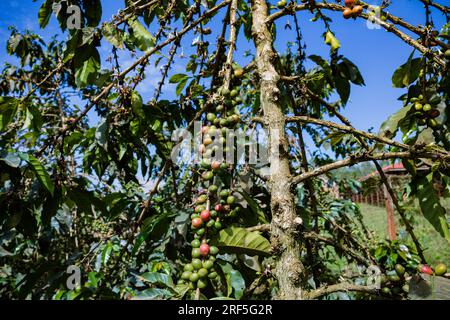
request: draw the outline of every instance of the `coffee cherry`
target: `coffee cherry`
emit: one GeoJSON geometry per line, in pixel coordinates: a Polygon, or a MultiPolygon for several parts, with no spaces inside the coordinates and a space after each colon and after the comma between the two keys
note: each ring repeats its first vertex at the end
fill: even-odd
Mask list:
{"type": "Polygon", "coordinates": [[[228,189],[222,189],[219,194],[219,195],[221,198],[225,198],[229,196],[230,192],[230,190],[228,189]]]}
{"type": "Polygon", "coordinates": [[[200,278],[205,278],[208,274],[208,270],[206,268],[202,268],[197,271],[199,272],[197,272],[200,278]]]}
{"type": "Polygon", "coordinates": [[[392,274],[388,275],[388,278],[390,282],[399,282],[401,280],[399,276],[396,274],[392,274]]]}
{"type": "Polygon", "coordinates": [[[210,228],[214,226],[214,220],[209,220],[206,225],[209,229],[210,228]]]}
{"type": "Polygon", "coordinates": [[[196,235],[200,236],[204,235],[206,231],[205,228],[200,228],[202,229],[197,230],[196,235]]]}
{"type": "Polygon", "coordinates": [[[231,121],[234,123],[238,123],[240,120],[240,116],[235,114],[231,116],[231,121]]]}
{"type": "Polygon", "coordinates": [[[237,78],[242,78],[242,77],[244,74],[244,70],[240,68],[235,70],[234,71],[234,76],[237,78]]]}
{"type": "Polygon", "coordinates": [[[230,97],[232,98],[237,97],[239,93],[237,89],[234,89],[230,91],[230,97]]]}
{"type": "Polygon", "coordinates": [[[208,274],[208,278],[213,279],[217,278],[218,275],[217,272],[212,272],[208,274]]]}
{"type": "Polygon", "coordinates": [[[345,9],[344,9],[343,13],[343,17],[346,19],[348,19],[352,17],[353,15],[353,13],[351,9],[347,8],[345,9]]]}
{"type": "Polygon", "coordinates": [[[414,105],[415,110],[418,111],[422,110],[423,109],[423,105],[420,103],[416,102],[414,105]]]}
{"type": "Polygon", "coordinates": [[[194,268],[192,264],[189,263],[184,266],[184,271],[190,271],[190,272],[194,271],[194,268]]]}
{"type": "Polygon", "coordinates": [[[352,12],[354,16],[359,16],[363,11],[363,7],[361,5],[357,5],[353,7],[352,12]]]}
{"type": "MultiPolygon", "coordinates": [[[[199,205],[195,207],[194,211],[195,213],[199,213],[205,209],[207,208],[203,205],[199,205]]],[[[193,220],[193,217],[192,218],[193,220]]]]}
{"type": "Polygon", "coordinates": [[[222,225],[220,221],[216,221],[214,224],[214,228],[218,230],[222,229],[222,225]]]}
{"type": "Polygon", "coordinates": [[[202,174],[202,179],[206,181],[211,180],[214,176],[213,172],[211,171],[207,171],[202,174]]]}
{"type": "Polygon", "coordinates": [[[189,280],[192,282],[197,282],[199,279],[199,275],[196,273],[192,273],[190,276],[189,280]]]}
{"type": "Polygon", "coordinates": [[[447,49],[444,54],[445,58],[448,60],[450,60],[450,49],[447,49]]]}
{"type": "Polygon", "coordinates": [[[217,255],[219,251],[219,249],[215,246],[211,246],[209,249],[209,251],[211,254],[212,255],[217,255]]]}
{"type": "Polygon", "coordinates": [[[206,195],[202,195],[198,197],[196,201],[197,204],[202,204],[206,202],[208,198],[206,195]]]}
{"type": "Polygon", "coordinates": [[[207,260],[203,262],[203,267],[208,270],[212,268],[214,265],[214,263],[212,261],[208,260],[207,260]]]}
{"type": "Polygon", "coordinates": [[[344,2],[346,7],[351,8],[354,6],[355,2],[355,0],[345,0],[345,2],[344,2]]]}
{"type": "Polygon", "coordinates": [[[430,266],[426,265],[422,265],[420,269],[420,270],[422,273],[432,275],[433,273],[433,271],[430,266]]]}
{"type": "Polygon", "coordinates": [[[201,245],[199,249],[200,250],[200,254],[205,257],[206,256],[207,256],[210,251],[210,246],[207,244],[205,243],[201,245]]]}
{"type": "Polygon", "coordinates": [[[208,222],[206,221],[210,220],[211,215],[209,210],[203,210],[200,215],[200,217],[204,222],[208,222]]]}
{"type": "Polygon", "coordinates": [[[212,122],[216,119],[216,115],[213,113],[208,113],[206,117],[208,121],[212,122]]]}
{"type": "Polygon", "coordinates": [[[191,254],[193,258],[199,258],[201,255],[201,253],[199,248],[193,248],[191,254]]]}
{"type": "Polygon", "coordinates": [[[424,106],[423,104],[423,111],[426,112],[430,111],[432,108],[433,107],[429,104],[425,104],[424,106]]]}
{"type": "Polygon", "coordinates": [[[227,88],[222,88],[222,96],[227,97],[230,95],[230,90],[227,88]]]}
{"type": "Polygon", "coordinates": [[[207,282],[201,279],[200,278],[197,282],[197,288],[202,289],[206,287],[207,286],[207,282]]]}
{"type": "Polygon", "coordinates": [[[184,271],[181,276],[181,279],[186,280],[190,280],[190,278],[192,274],[192,272],[190,271],[184,271]]]}
{"type": "Polygon", "coordinates": [[[213,218],[217,217],[217,213],[218,215],[217,211],[213,210],[211,210],[210,214],[211,212],[211,215],[212,219],[213,218]]]}
{"type": "Polygon", "coordinates": [[[193,228],[200,228],[203,222],[201,218],[194,218],[191,223],[193,228]]]}
{"type": "Polygon", "coordinates": [[[382,289],[382,293],[386,295],[390,295],[391,293],[391,292],[390,288],[386,287],[383,287],[382,289]]]}
{"type": "Polygon", "coordinates": [[[428,126],[432,128],[437,128],[438,126],[438,122],[434,119],[428,119],[427,122],[428,126]]]}
{"type": "Polygon", "coordinates": [[[447,270],[447,266],[443,263],[438,263],[435,267],[435,274],[438,276],[442,276],[446,274],[447,270]]]}
{"type": "Polygon", "coordinates": [[[405,268],[400,264],[396,264],[395,266],[395,270],[398,276],[401,277],[405,274],[405,268]]]}
{"type": "Polygon", "coordinates": [[[217,170],[221,168],[220,167],[221,163],[218,161],[214,161],[213,163],[212,161],[211,167],[213,170],[217,170]]]}
{"type": "Polygon", "coordinates": [[[206,136],[203,141],[203,143],[206,147],[207,146],[213,143],[213,141],[211,137],[207,136],[206,136]]]}
{"type": "Polygon", "coordinates": [[[277,6],[279,9],[283,9],[287,4],[287,1],[286,0],[282,0],[277,2],[277,6]]]}
{"type": "Polygon", "coordinates": [[[202,268],[203,264],[202,266],[202,261],[200,259],[196,258],[192,260],[192,265],[194,270],[198,270],[202,268]]]}
{"type": "Polygon", "coordinates": [[[209,127],[207,126],[202,126],[201,131],[202,134],[206,133],[209,129],[209,127]]]}
{"type": "Polygon", "coordinates": [[[216,193],[218,189],[217,185],[211,185],[208,189],[209,192],[212,193],[216,193]]]}
{"type": "Polygon", "coordinates": [[[219,123],[221,127],[225,127],[229,124],[227,119],[222,118],[219,123]]]}
{"type": "Polygon", "coordinates": [[[233,196],[229,196],[227,199],[227,204],[231,205],[235,203],[235,197],[233,196]]]}
{"type": "Polygon", "coordinates": [[[211,163],[210,159],[202,159],[200,163],[200,166],[205,169],[210,169],[211,165],[211,163]]]}
{"type": "Polygon", "coordinates": [[[216,206],[215,204],[214,210],[220,213],[221,212],[224,210],[223,205],[219,204],[217,204],[216,206]]]}
{"type": "Polygon", "coordinates": [[[201,244],[200,240],[196,239],[195,239],[191,241],[191,246],[194,248],[199,248],[201,244]]]}

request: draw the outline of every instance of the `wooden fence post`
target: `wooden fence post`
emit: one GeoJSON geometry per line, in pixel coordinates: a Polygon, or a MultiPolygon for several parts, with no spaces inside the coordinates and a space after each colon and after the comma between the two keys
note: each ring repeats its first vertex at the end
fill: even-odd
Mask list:
{"type": "Polygon", "coordinates": [[[390,196],[385,185],[383,185],[384,195],[385,199],[385,203],[387,214],[387,220],[388,236],[390,240],[394,240],[397,238],[394,214],[394,210],[391,197],[390,196]]]}

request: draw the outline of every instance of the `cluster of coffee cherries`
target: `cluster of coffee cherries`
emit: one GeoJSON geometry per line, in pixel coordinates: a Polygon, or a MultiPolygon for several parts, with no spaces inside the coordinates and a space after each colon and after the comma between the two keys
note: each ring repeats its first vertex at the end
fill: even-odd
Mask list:
{"type": "Polygon", "coordinates": [[[345,5],[346,7],[343,12],[343,17],[346,19],[348,19],[352,17],[355,18],[359,16],[363,11],[363,7],[362,6],[357,4],[359,2],[356,0],[345,0],[345,5]]]}
{"type": "Polygon", "coordinates": [[[434,270],[428,265],[418,265],[416,270],[405,264],[397,263],[393,270],[388,270],[385,274],[381,274],[380,283],[381,287],[381,293],[386,296],[399,296],[404,295],[409,293],[409,287],[408,283],[411,278],[411,276],[417,272],[424,274],[438,276],[446,276],[447,266],[443,263],[439,263],[435,265],[434,270]]]}
{"type": "Polygon", "coordinates": [[[227,161],[228,155],[231,151],[234,159],[234,137],[233,129],[240,123],[241,119],[239,114],[238,107],[243,102],[239,90],[241,79],[244,73],[242,69],[236,69],[231,83],[232,87],[228,88],[221,87],[217,92],[220,97],[215,105],[206,107],[202,101],[198,102],[205,111],[204,124],[199,132],[201,143],[198,150],[201,160],[196,168],[199,175],[200,184],[194,200],[194,211],[190,217],[190,227],[192,239],[191,261],[184,266],[179,283],[188,283],[190,289],[204,289],[208,284],[208,280],[215,281],[219,275],[214,267],[216,256],[219,252],[218,248],[211,244],[211,237],[223,228],[223,221],[236,216],[240,209],[236,202],[231,186],[231,171],[233,167],[227,161]]]}
{"type": "Polygon", "coordinates": [[[414,97],[410,99],[410,101],[414,108],[416,112],[417,120],[418,124],[424,126],[426,125],[431,128],[438,128],[438,123],[435,118],[437,118],[440,114],[439,110],[438,110],[436,105],[434,105],[431,101],[427,101],[427,99],[422,95],[417,96],[419,97],[414,97]]]}

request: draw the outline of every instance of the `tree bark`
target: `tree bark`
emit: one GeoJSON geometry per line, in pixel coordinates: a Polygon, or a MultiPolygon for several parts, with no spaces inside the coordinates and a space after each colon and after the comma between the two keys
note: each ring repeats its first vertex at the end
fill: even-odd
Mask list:
{"type": "Polygon", "coordinates": [[[260,81],[260,96],[264,122],[269,135],[269,148],[270,176],[268,185],[271,196],[270,204],[272,213],[271,232],[271,242],[273,252],[277,257],[274,274],[278,281],[279,289],[277,299],[300,299],[302,295],[301,285],[304,277],[304,268],[300,260],[300,244],[298,240],[298,227],[301,222],[296,213],[294,198],[291,192],[291,175],[288,154],[288,143],[285,132],[285,118],[280,106],[280,92],[278,85],[280,77],[274,65],[278,58],[273,46],[273,37],[266,23],[268,15],[268,8],[265,0],[252,0],[252,33],[256,49],[256,63],[260,81]]]}

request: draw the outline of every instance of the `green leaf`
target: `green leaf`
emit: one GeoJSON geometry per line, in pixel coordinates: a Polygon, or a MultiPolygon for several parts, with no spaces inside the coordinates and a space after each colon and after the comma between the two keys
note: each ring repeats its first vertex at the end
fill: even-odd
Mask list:
{"type": "Polygon", "coordinates": [[[24,161],[28,163],[35,173],[39,181],[50,193],[53,197],[54,191],[54,186],[53,182],[44,167],[38,159],[31,155],[26,154],[22,153],[19,153],[18,156],[24,161]]]}
{"type": "Polygon", "coordinates": [[[108,130],[109,126],[107,118],[103,118],[100,122],[96,129],[95,134],[95,138],[96,142],[106,150],[107,148],[107,140],[108,130]]]}
{"type": "Polygon", "coordinates": [[[38,21],[39,25],[41,28],[45,28],[48,24],[51,17],[53,11],[52,9],[53,1],[51,0],[45,0],[43,4],[41,6],[38,12],[38,21]]]}
{"type": "Polygon", "coordinates": [[[143,109],[143,101],[141,96],[137,91],[133,90],[131,96],[131,103],[133,112],[137,115],[142,118],[146,117],[145,116],[143,109]]]}
{"type": "Polygon", "coordinates": [[[185,78],[179,82],[176,88],[176,95],[180,95],[182,91],[186,85],[187,82],[189,78],[185,78]]]}
{"type": "Polygon", "coordinates": [[[440,235],[450,242],[450,232],[449,225],[446,218],[446,211],[439,202],[439,198],[433,185],[433,172],[424,177],[421,177],[416,180],[417,194],[419,200],[419,204],[422,212],[424,216],[431,224],[440,235]]]}
{"type": "Polygon", "coordinates": [[[178,83],[185,79],[186,78],[188,78],[188,75],[184,74],[176,74],[172,76],[171,76],[169,80],[169,83],[178,83]]]}
{"type": "Polygon", "coordinates": [[[156,284],[161,285],[168,287],[173,287],[174,285],[172,278],[168,275],[164,273],[152,272],[147,272],[145,273],[140,275],[136,275],[136,277],[140,279],[142,281],[148,282],[152,284],[156,284]]]}
{"type": "Polygon", "coordinates": [[[163,299],[167,299],[172,297],[173,295],[170,291],[166,289],[155,288],[151,288],[140,292],[138,292],[136,296],[131,299],[134,300],[146,300],[163,299]]]}
{"type": "Polygon", "coordinates": [[[83,0],[84,11],[87,18],[87,22],[89,27],[95,27],[100,23],[102,15],[102,8],[101,1],[99,0],[83,0]]]}
{"type": "Polygon", "coordinates": [[[386,121],[382,123],[379,134],[382,136],[388,137],[389,138],[393,138],[398,130],[400,121],[405,118],[407,114],[411,109],[411,105],[402,108],[394,114],[389,117],[386,121]]]}
{"type": "Polygon", "coordinates": [[[11,97],[0,97],[0,131],[2,131],[6,129],[6,128],[9,124],[13,120],[15,115],[17,114],[21,100],[11,97]]]}
{"type": "Polygon", "coordinates": [[[261,209],[259,205],[248,193],[243,190],[240,192],[250,207],[251,211],[257,216],[259,222],[263,223],[264,224],[268,223],[268,222],[264,213],[262,209],[261,209]]]}
{"type": "Polygon", "coordinates": [[[419,58],[412,59],[414,52],[413,52],[408,59],[408,61],[397,69],[394,73],[392,77],[392,83],[395,88],[403,88],[408,86],[412,83],[416,81],[419,76],[421,63],[421,59],[419,58]]]}
{"type": "Polygon", "coordinates": [[[0,158],[0,160],[5,162],[5,163],[11,167],[16,168],[20,165],[20,161],[21,161],[20,157],[19,157],[15,154],[9,153],[11,154],[7,154],[6,157],[2,158],[0,158]]]}
{"type": "Polygon", "coordinates": [[[341,67],[345,67],[345,72],[347,76],[348,79],[353,83],[357,85],[365,85],[364,79],[363,78],[357,66],[352,62],[346,58],[343,58],[341,63],[338,65],[341,67]]]}
{"type": "Polygon", "coordinates": [[[346,104],[349,98],[350,94],[350,84],[348,80],[336,75],[334,82],[338,93],[342,101],[342,103],[346,104]]]}
{"type": "Polygon", "coordinates": [[[260,255],[265,256],[269,255],[270,247],[270,243],[267,239],[262,236],[257,232],[250,232],[243,228],[235,227],[229,227],[229,228],[221,230],[216,238],[212,239],[212,241],[216,246],[220,248],[221,252],[232,253],[237,253],[251,255],[260,255]]]}
{"type": "Polygon", "coordinates": [[[325,43],[331,46],[331,51],[335,51],[340,48],[340,43],[331,31],[327,31],[326,35],[325,36],[325,43]]]}
{"type": "Polygon", "coordinates": [[[244,290],[246,286],[245,281],[242,275],[239,271],[235,270],[231,264],[227,262],[222,260],[218,260],[218,264],[219,264],[225,276],[227,284],[227,294],[228,298],[233,292],[235,299],[239,299],[242,297],[244,290]]]}
{"type": "Polygon", "coordinates": [[[145,52],[154,47],[155,43],[155,39],[141,23],[139,22],[137,18],[133,18],[128,20],[127,22],[130,28],[130,32],[131,40],[136,47],[145,52]]]}
{"type": "MultiPolygon", "coordinates": [[[[100,56],[98,50],[95,48],[90,47],[90,48],[86,54],[82,54],[83,57],[79,60],[79,53],[75,55],[75,63],[76,67],[75,78],[76,85],[80,88],[85,87],[94,83],[97,77],[98,73],[100,69],[100,56]]],[[[80,50],[84,50],[81,47],[80,50]]]]}
{"type": "Polygon", "coordinates": [[[115,47],[119,49],[123,49],[124,47],[124,38],[123,31],[115,27],[113,24],[109,23],[104,23],[102,27],[102,33],[105,38],[115,47]]]}

